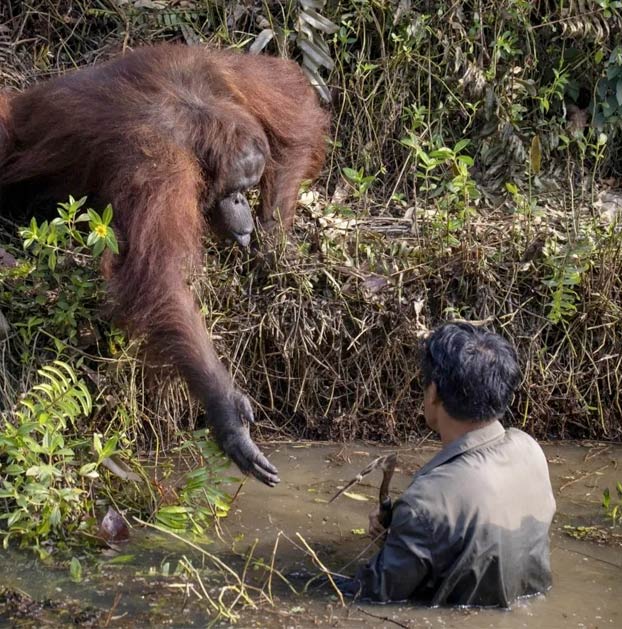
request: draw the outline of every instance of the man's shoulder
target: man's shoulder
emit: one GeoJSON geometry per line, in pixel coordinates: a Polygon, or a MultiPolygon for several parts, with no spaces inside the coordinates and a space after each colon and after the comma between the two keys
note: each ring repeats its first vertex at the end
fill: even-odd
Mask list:
{"type": "Polygon", "coordinates": [[[540,450],[540,446],[536,440],[531,436],[527,433],[520,429],[513,427],[509,427],[505,429],[506,438],[513,440],[516,440],[529,445],[530,447],[534,447],[540,450]]]}
{"type": "Polygon", "coordinates": [[[431,504],[433,511],[438,508],[439,502],[445,504],[457,504],[466,501],[471,502],[477,494],[495,487],[501,477],[518,476],[527,468],[538,469],[548,481],[548,468],[545,455],[538,442],[525,432],[516,428],[508,428],[501,439],[474,448],[460,454],[423,474],[416,474],[411,483],[402,496],[403,501],[420,510],[431,504]]]}
{"type": "Polygon", "coordinates": [[[506,437],[504,441],[504,446],[508,448],[513,447],[519,449],[524,456],[529,457],[533,460],[537,460],[542,464],[546,465],[546,458],[543,450],[539,443],[531,436],[522,430],[510,426],[506,431],[506,437]]]}

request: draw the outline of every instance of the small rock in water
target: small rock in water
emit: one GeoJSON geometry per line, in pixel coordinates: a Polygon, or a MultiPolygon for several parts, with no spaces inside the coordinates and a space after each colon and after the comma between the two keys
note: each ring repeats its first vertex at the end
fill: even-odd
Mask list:
{"type": "Polygon", "coordinates": [[[108,543],[114,543],[129,541],[129,530],[125,521],[119,513],[110,506],[99,527],[99,536],[108,543]]]}

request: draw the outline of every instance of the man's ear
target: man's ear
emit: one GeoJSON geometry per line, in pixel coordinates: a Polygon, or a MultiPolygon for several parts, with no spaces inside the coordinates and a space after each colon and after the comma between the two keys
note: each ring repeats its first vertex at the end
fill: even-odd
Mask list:
{"type": "Polygon", "coordinates": [[[438,391],[436,383],[432,381],[429,386],[429,392],[431,404],[438,405],[442,404],[441,400],[438,394],[438,391]]]}

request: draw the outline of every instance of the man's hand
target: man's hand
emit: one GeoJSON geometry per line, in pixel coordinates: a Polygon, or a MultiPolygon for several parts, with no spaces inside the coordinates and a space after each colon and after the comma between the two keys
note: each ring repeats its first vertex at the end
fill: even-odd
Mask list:
{"type": "Polygon", "coordinates": [[[369,514],[369,529],[368,531],[370,536],[374,539],[379,539],[385,534],[386,530],[380,522],[380,507],[376,506],[369,514]]]}

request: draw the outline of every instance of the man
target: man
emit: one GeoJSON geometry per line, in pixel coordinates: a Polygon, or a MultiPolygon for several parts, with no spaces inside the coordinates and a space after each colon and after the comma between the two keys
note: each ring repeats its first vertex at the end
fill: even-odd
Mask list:
{"type": "MultiPolygon", "coordinates": [[[[449,323],[438,328],[426,341],[422,366],[424,385],[424,412],[427,425],[441,436],[443,449],[416,474],[410,486],[396,502],[386,540],[380,552],[358,571],[356,578],[341,584],[345,592],[381,602],[411,600],[433,605],[470,605],[507,607],[518,597],[546,591],[551,585],[548,533],[555,510],[555,504],[544,454],[536,441],[520,430],[503,428],[500,421],[520,380],[520,373],[514,348],[500,336],[466,323],[449,323]]],[[[376,510],[370,514],[370,534],[377,536],[384,533],[376,510]]]]}

